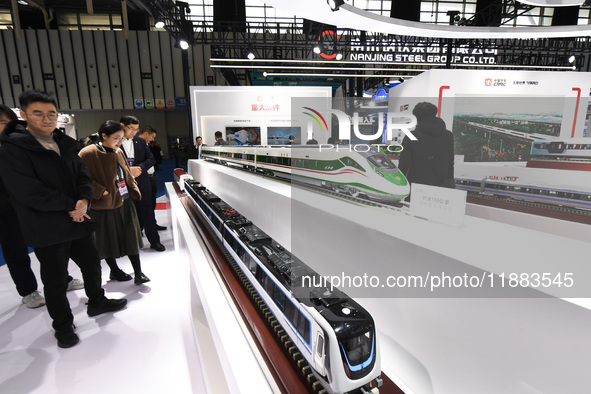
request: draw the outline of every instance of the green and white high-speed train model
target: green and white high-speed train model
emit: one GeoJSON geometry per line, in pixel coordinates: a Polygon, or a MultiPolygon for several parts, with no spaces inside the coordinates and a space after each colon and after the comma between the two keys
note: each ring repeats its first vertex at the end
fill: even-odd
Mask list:
{"type": "Polygon", "coordinates": [[[231,146],[209,146],[202,148],[202,158],[226,164],[235,165],[271,176],[292,179],[302,182],[324,187],[356,197],[365,196],[371,200],[390,204],[399,202],[409,194],[410,186],[404,175],[390,159],[376,147],[367,145],[357,146],[309,145],[305,146],[251,146],[247,147],[231,146]]]}

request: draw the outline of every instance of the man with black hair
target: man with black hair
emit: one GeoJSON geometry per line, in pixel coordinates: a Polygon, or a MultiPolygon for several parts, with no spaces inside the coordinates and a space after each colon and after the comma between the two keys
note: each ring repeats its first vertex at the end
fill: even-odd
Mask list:
{"type": "MultiPolygon", "coordinates": [[[[155,210],[156,206],[157,198],[157,191],[158,187],[157,176],[155,170],[156,170],[155,166],[148,169],[147,171],[151,186],[152,210],[155,210]]],[[[152,126],[147,125],[138,133],[137,137],[144,139],[150,149],[150,143],[154,142],[157,135],[156,131],[152,126]]],[[[166,230],[166,226],[161,226],[156,223],[156,229],[159,231],[166,230]]],[[[140,219],[140,224],[143,228],[143,224],[140,219]]],[[[151,148],[149,152],[152,152],[151,148]]]]}
{"type": "Polygon", "coordinates": [[[120,122],[124,129],[124,140],[121,147],[125,155],[130,166],[131,172],[135,179],[141,192],[142,198],[138,201],[134,201],[141,226],[145,229],[146,236],[151,245],[150,247],[159,252],[163,252],[165,248],[160,241],[158,232],[158,228],[165,229],[165,227],[157,225],[152,204],[152,186],[149,171],[155,164],[155,160],[145,140],[136,135],[139,130],[140,121],[137,117],[130,115],[121,117],[120,122]]]}
{"type": "Polygon", "coordinates": [[[204,146],[202,142],[202,138],[201,136],[197,136],[195,140],[195,151],[194,158],[198,159],[202,159],[201,154],[203,146],[204,146]]]}
{"type": "Polygon", "coordinates": [[[58,115],[57,104],[54,98],[44,92],[32,90],[21,94],[19,98],[21,110],[20,114],[24,122],[10,122],[0,136],[0,175],[6,185],[21,226],[25,240],[33,249],[40,263],[41,273],[48,312],[53,320],[53,326],[59,347],[66,348],[76,345],[80,340],[74,331],[73,317],[66,294],[68,283],[67,267],[70,258],[81,268],[88,300],[87,314],[91,316],[122,309],[127,303],[127,299],[107,299],[101,286],[101,272],[100,261],[93,236],[93,229],[89,223],[88,205],[93,195],[93,187],[87,168],[77,154],[77,141],[56,129],[58,115]]]}
{"type": "Polygon", "coordinates": [[[222,145],[221,146],[229,145],[229,143],[223,139],[223,135],[221,131],[217,131],[214,133],[215,141],[214,145],[218,146],[222,145]]]}
{"type": "Polygon", "coordinates": [[[413,114],[417,119],[417,125],[413,133],[417,140],[415,141],[405,137],[402,142],[403,149],[400,156],[399,167],[410,183],[417,183],[435,186],[448,187],[454,187],[454,143],[452,133],[446,129],[445,122],[437,116],[438,109],[434,104],[427,102],[420,102],[413,108],[413,114]]]}

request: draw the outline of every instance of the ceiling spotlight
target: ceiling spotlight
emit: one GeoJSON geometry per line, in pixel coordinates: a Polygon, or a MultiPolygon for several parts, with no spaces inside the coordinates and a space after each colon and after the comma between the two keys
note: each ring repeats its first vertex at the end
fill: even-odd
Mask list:
{"type": "Polygon", "coordinates": [[[342,60],[343,56],[342,53],[338,52],[340,53],[337,53],[335,59],[338,60],[342,60]]]}
{"type": "Polygon", "coordinates": [[[187,50],[189,47],[189,45],[187,41],[185,40],[180,40],[179,43],[180,48],[184,50],[187,50]]]}
{"type": "Polygon", "coordinates": [[[575,62],[576,58],[574,55],[571,55],[568,60],[571,64],[575,62]]]}
{"type": "Polygon", "coordinates": [[[327,2],[329,6],[333,12],[339,10],[340,6],[344,4],[345,3],[344,0],[327,0],[327,2]]]}
{"type": "Polygon", "coordinates": [[[159,29],[160,29],[164,28],[165,24],[162,20],[158,20],[158,22],[157,20],[154,26],[159,29]]]}
{"type": "Polygon", "coordinates": [[[314,45],[313,51],[314,53],[319,54],[321,51],[320,47],[317,44],[315,47],[314,45]]]}
{"type": "Polygon", "coordinates": [[[254,50],[250,45],[247,50],[247,55],[246,55],[249,60],[254,60],[256,57],[254,50]]]}

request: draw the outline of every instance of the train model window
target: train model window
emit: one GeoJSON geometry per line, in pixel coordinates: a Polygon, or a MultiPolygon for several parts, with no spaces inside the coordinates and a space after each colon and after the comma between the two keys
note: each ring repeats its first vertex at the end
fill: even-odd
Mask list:
{"type": "Polygon", "coordinates": [[[297,330],[298,325],[300,317],[302,319],[304,318],[300,311],[296,308],[295,307],[292,315],[290,319],[288,315],[288,317],[290,320],[295,329],[297,330]]]}
{"type": "Polygon", "coordinates": [[[395,167],[394,163],[390,161],[388,157],[386,155],[382,154],[376,154],[369,157],[368,156],[368,160],[377,168],[382,169],[394,169],[395,167]]]}
{"type": "Polygon", "coordinates": [[[279,287],[275,286],[274,293],[274,298],[275,304],[279,307],[281,311],[284,311],[286,298],[284,293],[283,292],[279,287]]]}
{"type": "Polygon", "coordinates": [[[243,256],[242,260],[248,269],[254,274],[256,271],[257,264],[256,262],[249,253],[245,252],[244,254],[243,252],[243,256]]]}
{"type": "Polygon", "coordinates": [[[365,361],[370,355],[372,344],[372,335],[369,331],[364,334],[354,338],[341,341],[342,345],[345,352],[351,366],[358,365],[365,361]]]}
{"type": "Polygon", "coordinates": [[[345,157],[340,160],[345,164],[345,165],[353,167],[360,170],[365,171],[356,161],[348,157],[345,157]]]}
{"type": "Polygon", "coordinates": [[[323,336],[319,334],[318,336],[317,351],[318,356],[322,356],[324,348],[324,338],[323,336]]]}
{"type": "Polygon", "coordinates": [[[276,286],[272,279],[268,276],[266,276],[263,286],[268,294],[273,296],[274,290],[276,286]]]}
{"type": "Polygon", "coordinates": [[[224,239],[230,246],[235,252],[236,250],[236,243],[235,239],[232,234],[228,230],[224,229],[224,233],[223,235],[224,239]]]}
{"type": "Polygon", "coordinates": [[[285,302],[284,314],[289,321],[293,323],[294,310],[295,308],[293,304],[289,299],[287,302],[285,302]]]}
{"type": "Polygon", "coordinates": [[[266,272],[262,269],[261,269],[257,271],[256,276],[257,281],[258,281],[262,286],[267,276],[266,272]]]}

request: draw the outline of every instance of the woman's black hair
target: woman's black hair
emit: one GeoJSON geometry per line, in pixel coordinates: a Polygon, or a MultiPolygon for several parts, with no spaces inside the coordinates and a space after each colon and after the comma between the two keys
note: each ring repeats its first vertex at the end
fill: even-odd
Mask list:
{"type": "Polygon", "coordinates": [[[0,115],[5,115],[10,118],[10,121],[15,121],[19,119],[12,109],[7,106],[3,104],[0,104],[0,115]]]}
{"type": "Polygon", "coordinates": [[[118,122],[114,120],[106,120],[100,127],[97,133],[98,133],[100,140],[102,141],[104,140],[103,135],[104,133],[107,137],[119,131],[124,131],[123,126],[118,122]]]}

